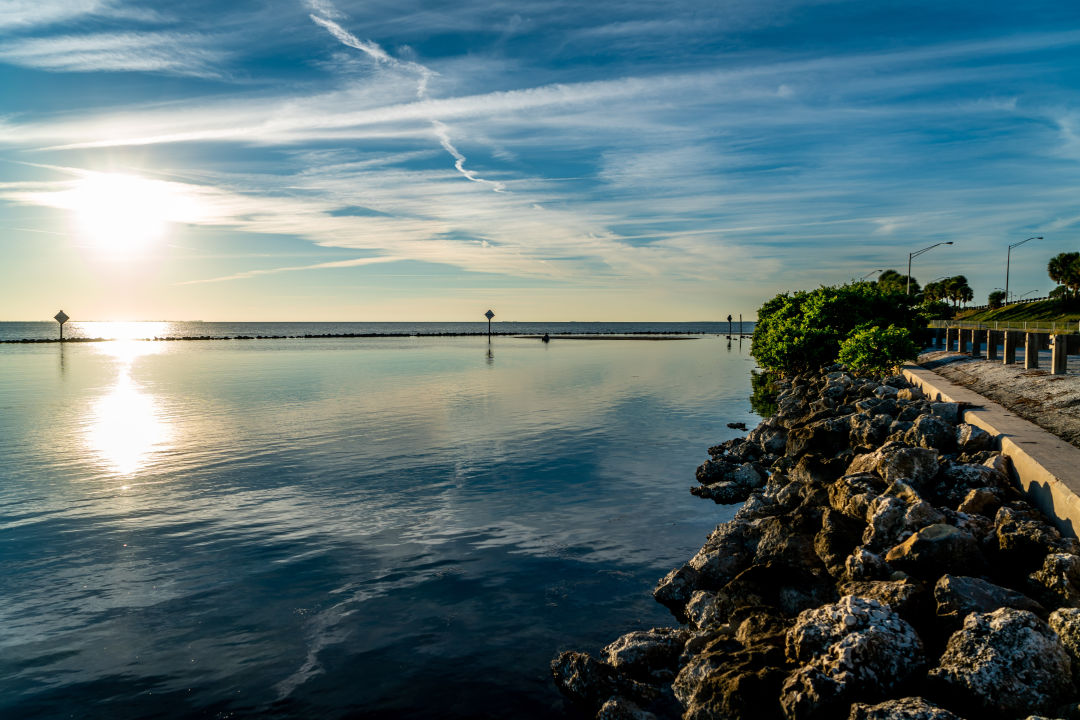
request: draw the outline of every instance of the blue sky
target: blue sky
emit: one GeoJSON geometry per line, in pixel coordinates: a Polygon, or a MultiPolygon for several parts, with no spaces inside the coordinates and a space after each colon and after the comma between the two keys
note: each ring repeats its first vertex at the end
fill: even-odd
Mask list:
{"type": "Polygon", "coordinates": [[[744,0],[703,3],[276,0],[136,3],[119,0],[0,0],[0,319],[46,319],[61,306],[77,319],[226,319],[457,320],[478,318],[490,306],[505,320],[706,320],[753,311],[776,292],[842,282],[885,267],[905,271],[908,253],[937,242],[955,242],[917,257],[912,273],[921,281],[965,273],[980,300],[1004,283],[1006,246],[1030,236],[1045,236],[1013,251],[1010,290],[1043,295],[1053,286],[1044,272],[1047,258],[1080,245],[1080,8],[1063,2],[879,2],[744,0]]]}

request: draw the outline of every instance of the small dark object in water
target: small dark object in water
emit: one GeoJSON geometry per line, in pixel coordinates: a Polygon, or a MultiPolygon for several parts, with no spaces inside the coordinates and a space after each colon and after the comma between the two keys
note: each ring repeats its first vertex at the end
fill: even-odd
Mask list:
{"type": "Polygon", "coordinates": [[[550,339],[549,334],[545,333],[542,338],[542,342],[546,343],[550,342],[550,339]]]}
{"type": "Polygon", "coordinates": [[[742,430],[746,430],[747,428],[746,424],[742,422],[730,422],[732,423],[727,423],[727,427],[734,429],[742,430]]]}

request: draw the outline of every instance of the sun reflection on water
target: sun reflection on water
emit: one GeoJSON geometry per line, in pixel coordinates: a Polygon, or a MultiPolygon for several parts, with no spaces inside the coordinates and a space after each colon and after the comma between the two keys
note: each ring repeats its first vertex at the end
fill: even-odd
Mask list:
{"type": "Polygon", "coordinates": [[[132,377],[132,368],[137,358],[160,353],[164,348],[160,344],[131,340],[102,343],[97,349],[102,353],[116,359],[117,379],[107,392],[93,403],[87,429],[87,444],[105,463],[115,473],[126,476],[135,474],[147,465],[152,454],[165,448],[171,438],[172,430],[164,418],[158,399],[144,390],[132,377]]]}

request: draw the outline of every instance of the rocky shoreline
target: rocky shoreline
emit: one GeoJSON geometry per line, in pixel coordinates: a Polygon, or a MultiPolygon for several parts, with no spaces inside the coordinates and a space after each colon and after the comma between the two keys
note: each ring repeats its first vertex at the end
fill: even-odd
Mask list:
{"type": "Polygon", "coordinates": [[[961,406],[929,401],[901,376],[879,380],[855,377],[834,366],[779,382],[776,413],[743,437],[710,448],[693,494],[725,504],[744,502],[732,521],[717,526],[695,557],[660,580],[653,594],[678,619],[678,626],[633,631],[607,645],[599,658],[571,650],[551,662],[556,685],[583,713],[607,720],[665,718],[932,720],[1056,717],[1080,720],[1080,543],[1062,534],[1013,487],[1008,459],[995,451],[991,435],[961,421],[961,406]]]}

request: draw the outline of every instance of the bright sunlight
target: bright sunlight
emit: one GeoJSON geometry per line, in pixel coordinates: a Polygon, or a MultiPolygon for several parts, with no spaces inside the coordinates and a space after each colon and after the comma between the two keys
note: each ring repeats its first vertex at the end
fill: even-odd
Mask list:
{"type": "Polygon", "coordinates": [[[177,192],[173,183],[151,180],[135,175],[107,173],[93,173],[79,180],[69,194],[69,207],[74,213],[80,240],[105,254],[122,258],[138,254],[161,239],[165,233],[168,222],[186,216],[191,199],[177,192]]]}

